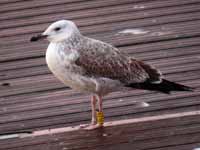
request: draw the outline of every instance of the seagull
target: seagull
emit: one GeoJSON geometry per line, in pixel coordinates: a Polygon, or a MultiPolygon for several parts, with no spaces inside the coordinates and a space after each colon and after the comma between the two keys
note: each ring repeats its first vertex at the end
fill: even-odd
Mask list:
{"type": "Polygon", "coordinates": [[[50,42],[46,52],[46,60],[48,67],[57,78],[67,86],[75,90],[82,92],[91,94],[91,104],[92,116],[91,123],[83,127],[85,129],[95,129],[103,126],[104,122],[104,118],[102,102],[103,102],[102,97],[112,92],[125,90],[128,89],[139,89],[162,92],[168,94],[172,91],[192,91],[193,88],[164,79],[160,71],[151,65],[127,55],[115,47],[107,43],[94,39],[82,35],[74,22],[69,20],[61,20],[53,23],[42,33],[31,38],[30,41],[34,42],[39,40],[46,39],[50,42]],[[97,111],[96,104],[98,107],[98,111],[97,111]]]}

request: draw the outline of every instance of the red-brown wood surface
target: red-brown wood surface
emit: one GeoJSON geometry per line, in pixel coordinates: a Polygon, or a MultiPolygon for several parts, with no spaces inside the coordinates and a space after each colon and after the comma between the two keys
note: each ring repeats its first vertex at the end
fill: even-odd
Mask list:
{"type": "Polygon", "coordinates": [[[13,150],[56,150],[77,149],[98,150],[103,149],[114,150],[122,149],[133,150],[131,149],[146,150],[150,149],[157,150],[190,150],[200,147],[200,128],[199,115],[184,116],[185,112],[197,112],[200,108],[200,103],[199,99],[200,95],[200,20],[200,0],[167,0],[165,1],[155,0],[57,0],[0,0],[0,135],[26,131],[33,131],[78,125],[82,123],[86,123],[90,121],[90,110],[89,95],[74,91],[65,86],[61,83],[51,74],[46,65],[45,60],[45,51],[49,42],[30,43],[29,39],[33,35],[40,33],[51,23],[60,19],[69,19],[75,21],[84,35],[110,43],[129,55],[133,56],[146,62],[152,64],[161,70],[167,79],[187,85],[196,88],[194,92],[183,92],[167,95],[154,92],[139,90],[132,90],[124,92],[118,92],[112,93],[104,98],[104,105],[106,121],[112,121],[139,118],[144,118],[154,116],[159,117],[163,115],[178,114],[183,114],[174,118],[161,119],[124,125],[107,127],[102,131],[82,131],[66,132],[54,135],[45,135],[33,138],[14,139],[0,140],[0,149],[13,150]],[[119,32],[127,29],[140,29],[147,32],[143,34],[124,34],[119,32]],[[141,101],[148,102],[151,106],[140,108],[135,105],[135,101],[141,101]],[[105,137],[101,134],[105,132],[109,135],[105,137]]]}

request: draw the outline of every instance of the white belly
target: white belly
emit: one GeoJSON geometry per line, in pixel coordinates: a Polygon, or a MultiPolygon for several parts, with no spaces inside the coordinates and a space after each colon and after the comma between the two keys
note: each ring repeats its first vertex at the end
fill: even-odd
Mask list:
{"type": "Polygon", "coordinates": [[[66,85],[74,89],[81,91],[87,92],[91,92],[96,93],[96,85],[94,81],[90,78],[83,76],[79,73],[72,67],[69,69],[68,65],[69,66],[71,66],[70,62],[72,58],[70,56],[68,61],[68,56],[63,55],[62,57],[58,52],[56,45],[50,44],[47,50],[46,55],[46,61],[49,68],[54,75],[66,85]]]}

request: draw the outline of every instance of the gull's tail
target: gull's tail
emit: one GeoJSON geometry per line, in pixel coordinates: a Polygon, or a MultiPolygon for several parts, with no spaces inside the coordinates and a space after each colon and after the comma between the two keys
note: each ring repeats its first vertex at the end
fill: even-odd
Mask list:
{"type": "Polygon", "coordinates": [[[189,87],[184,85],[169,81],[165,79],[162,79],[162,82],[158,83],[152,83],[148,81],[141,83],[137,83],[137,84],[135,83],[127,85],[127,87],[137,88],[138,89],[142,89],[154,91],[158,91],[166,94],[170,94],[171,91],[193,91],[194,88],[189,87]]]}

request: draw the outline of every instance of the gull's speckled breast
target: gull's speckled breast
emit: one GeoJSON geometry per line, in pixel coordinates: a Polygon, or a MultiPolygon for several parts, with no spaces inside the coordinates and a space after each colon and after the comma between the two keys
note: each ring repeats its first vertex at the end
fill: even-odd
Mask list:
{"type": "Polygon", "coordinates": [[[94,81],[92,79],[82,75],[83,71],[83,70],[74,64],[74,63],[78,56],[78,53],[79,52],[70,50],[66,51],[65,47],[66,46],[60,43],[50,43],[50,44],[48,47],[46,54],[46,61],[49,68],[56,77],[60,80],[66,85],[74,89],[84,92],[91,92],[95,93],[96,91],[96,85],[94,81]],[[64,50],[65,48],[65,52],[64,50]]]}

